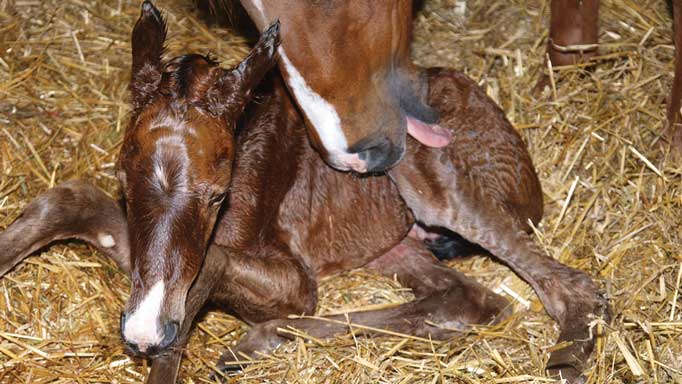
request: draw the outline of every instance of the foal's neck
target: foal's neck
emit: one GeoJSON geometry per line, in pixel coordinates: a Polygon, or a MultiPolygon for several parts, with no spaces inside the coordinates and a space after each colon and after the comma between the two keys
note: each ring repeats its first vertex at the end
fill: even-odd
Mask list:
{"type": "Polygon", "coordinates": [[[244,118],[239,127],[229,199],[225,204],[225,208],[216,225],[214,240],[216,244],[235,249],[244,249],[254,244],[270,241],[276,234],[276,225],[281,203],[300,173],[308,171],[310,167],[302,162],[310,155],[305,153],[312,150],[309,146],[303,123],[284,87],[281,77],[275,72],[266,79],[244,114],[244,118]]]}

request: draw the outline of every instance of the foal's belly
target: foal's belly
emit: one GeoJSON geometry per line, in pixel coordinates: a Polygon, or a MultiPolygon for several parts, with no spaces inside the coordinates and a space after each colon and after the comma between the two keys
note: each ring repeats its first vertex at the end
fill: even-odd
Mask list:
{"type": "Polygon", "coordinates": [[[319,160],[312,164],[313,170],[308,177],[299,178],[287,195],[280,209],[279,226],[285,242],[287,242],[292,252],[301,256],[305,263],[320,277],[363,266],[399,243],[406,235],[413,221],[412,217],[394,184],[385,176],[358,176],[333,170],[319,160]]]}

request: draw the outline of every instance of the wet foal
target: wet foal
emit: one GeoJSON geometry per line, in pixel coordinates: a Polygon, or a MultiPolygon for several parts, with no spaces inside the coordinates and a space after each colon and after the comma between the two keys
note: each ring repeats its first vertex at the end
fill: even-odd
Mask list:
{"type": "Polygon", "coordinates": [[[6,271],[34,250],[57,238],[76,237],[92,243],[111,256],[131,275],[132,291],[121,318],[121,334],[131,351],[153,359],[148,383],[174,383],[182,352],[197,312],[210,301],[254,326],[244,339],[220,361],[224,368],[238,355],[270,350],[288,339],[276,329],[294,325],[319,338],[347,332],[346,317],[335,317],[342,322],[303,319],[285,320],[288,314],[311,314],[315,310],[317,281],[324,276],[365,265],[398,280],[415,291],[416,301],[389,309],[349,314],[351,322],[443,340],[471,324],[490,323],[508,314],[508,301],[454,270],[441,265],[423,245],[405,236],[416,220],[450,229],[489,250],[531,284],[550,313],[563,329],[559,341],[572,343],[551,355],[548,366],[576,383],[595,342],[588,325],[597,316],[607,317],[606,303],[589,277],[546,256],[533,244],[527,220],[539,221],[542,211],[541,189],[524,144],[497,106],[469,79],[455,71],[435,69],[424,72],[428,80],[428,102],[440,113],[442,121],[458,138],[445,148],[433,150],[408,139],[405,159],[385,177],[358,178],[329,168],[310,144],[301,118],[276,74],[267,77],[258,94],[260,101],[249,105],[243,123],[235,124],[256,84],[271,65],[277,42],[277,25],[268,29],[250,55],[235,69],[229,72],[203,56],[188,55],[163,63],[160,58],[165,37],[165,23],[151,3],[145,2],[133,33],[133,59],[131,86],[134,111],[121,148],[119,175],[127,208],[125,216],[115,202],[84,182],[70,182],[50,190],[28,205],[23,214],[0,237],[0,271],[6,271]]]}

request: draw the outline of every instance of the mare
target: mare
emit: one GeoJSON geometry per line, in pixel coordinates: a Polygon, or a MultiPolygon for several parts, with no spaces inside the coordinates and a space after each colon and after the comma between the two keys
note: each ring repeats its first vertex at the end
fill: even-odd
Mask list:
{"type": "MultiPolygon", "coordinates": [[[[413,64],[410,55],[413,0],[387,0],[383,1],[361,0],[348,1],[278,0],[238,0],[260,31],[276,18],[282,22],[282,44],[279,49],[279,68],[292,95],[303,113],[313,145],[331,166],[341,170],[352,169],[357,172],[384,171],[395,165],[404,155],[406,132],[426,146],[441,147],[451,141],[451,133],[439,125],[438,114],[426,101],[429,80],[424,71],[413,64]]],[[[553,66],[563,66],[587,61],[597,53],[599,0],[551,0],[549,34],[546,52],[553,66]]],[[[682,116],[680,112],[682,96],[682,0],[672,0],[673,6],[676,55],[675,74],[667,111],[667,126],[664,137],[678,150],[682,150],[682,116]]],[[[202,0],[212,12],[237,14],[235,0],[202,0]]],[[[535,89],[543,89],[549,78],[542,75],[535,89]]]]}
{"type": "Polygon", "coordinates": [[[167,30],[162,15],[150,2],[145,2],[133,32],[131,87],[133,111],[123,142],[117,168],[126,209],[86,181],[70,181],[39,195],[0,236],[0,275],[5,273],[31,253],[57,239],[82,238],[113,258],[131,278],[131,294],[121,316],[121,335],[130,351],[153,360],[148,383],[175,383],[182,354],[196,316],[207,303],[215,304],[253,326],[246,336],[221,358],[220,367],[228,370],[240,356],[268,351],[292,337],[280,330],[292,326],[321,339],[348,331],[346,317],[286,319],[289,314],[313,314],[317,301],[317,283],[322,277],[363,266],[395,278],[415,292],[416,301],[387,309],[347,314],[353,324],[444,340],[474,324],[494,323],[509,315],[508,302],[475,281],[441,264],[421,243],[407,236],[416,221],[450,230],[483,247],[525,279],[535,289],[549,314],[559,323],[561,348],[551,352],[547,369],[577,383],[597,337],[590,324],[599,317],[608,320],[608,304],[587,274],[570,268],[544,254],[531,240],[529,220],[537,224],[542,214],[542,190],[525,145],[501,111],[472,80],[457,71],[435,68],[421,71],[428,81],[426,100],[440,115],[440,123],[458,138],[442,148],[429,148],[408,137],[404,159],[383,177],[361,177],[329,168],[311,144],[302,118],[276,72],[270,72],[278,42],[279,24],[269,27],[245,60],[230,72],[203,55],[185,55],[166,62],[160,60],[167,30]],[[247,104],[255,94],[259,102],[247,104]]]}

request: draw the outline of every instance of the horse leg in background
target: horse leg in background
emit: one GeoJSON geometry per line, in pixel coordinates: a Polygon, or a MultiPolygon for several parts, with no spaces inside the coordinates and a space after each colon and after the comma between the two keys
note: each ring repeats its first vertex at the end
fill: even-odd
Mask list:
{"type": "Polygon", "coordinates": [[[598,39],[598,20],[599,0],[551,0],[551,6],[550,27],[547,51],[553,66],[571,65],[585,61],[596,54],[598,39]]]}
{"type": "Polygon", "coordinates": [[[430,337],[441,340],[451,336],[459,331],[465,331],[470,324],[488,324],[493,323],[509,315],[511,311],[508,301],[455,270],[442,265],[421,243],[408,237],[387,253],[371,262],[366,266],[388,276],[394,276],[403,284],[413,289],[416,297],[414,301],[387,309],[349,313],[345,315],[326,316],[322,319],[303,318],[299,319],[278,319],[256,324],[233,350],[224,353],[218,366],[224,369],[234,368],[237,364],[233,362],[243,354],[253,356],[254,352],[266,353],[286,341],[292,339],[291,335],[277,330],[291,327],[300,330],[316,338],[325,338],[350,332],[348,322],[352,323],[355,329],[367,334],[381,334],[381,332],[373,332],[364,327],[386,330],[422,337],[430,337]]]}
{"type": "MultiPolygon", "coordinates": [[[[550,18],[549,37],[546,50],[552,66],[562,66],[575,64],[587,61],[597,53],[598,35],[598,13],[600,0],[552,0],[550,8],[550,18]]],[[[545,86],[550,84],[548,74],[542,74],[535,87],[536,92],[542,91],[545,86]]]]}
{"type": "Polygon", "coordinates": [[[469,79],[454,70],[430,70],[429,103],[441,113],[440,125],[453,130],[455,139],[445,148],[427,148],[408,138],[407,152],[402,162],[388,172],[417,220],[429,226],[444,227],[481,246],[506,264],[533,287],[548,312],[562,327],[558,342],[570,342],[565,348],[552,352],[547,368],[553,373],[560,373],[572,383],[577,383],[596,340],[589,324],[598,317],[609,319],[607,302],[589,276],[582,272],[569,267],[546,255],[535,245],[528,229],[527,220],[538,221],[541,215],[542,194],[532,163],[522,140],[506,119],[503,112],[469,79]]]}
{"type": "Polygon", "coordinates": [[[680,112],[682,96],[682,0],[672,0],[674,24],[675,64],[675,71],[672,89],[667,111],[667,126],[665,134],[673,149],[678,151],[682,151],[682,116],[680,112]]]}
{"type": "Polygon", "coordinates": [[[0,277],[32,253],[54,241],[72,238],[83,239],[114,260],[122,270],[128,273],[130,268],[128,235],[125,215],[118,204],[98,188],[86,181],[72,180],[58,185],[39,195],[25,207],[20,216],[4,231],[0,235],[0,277]]]}

